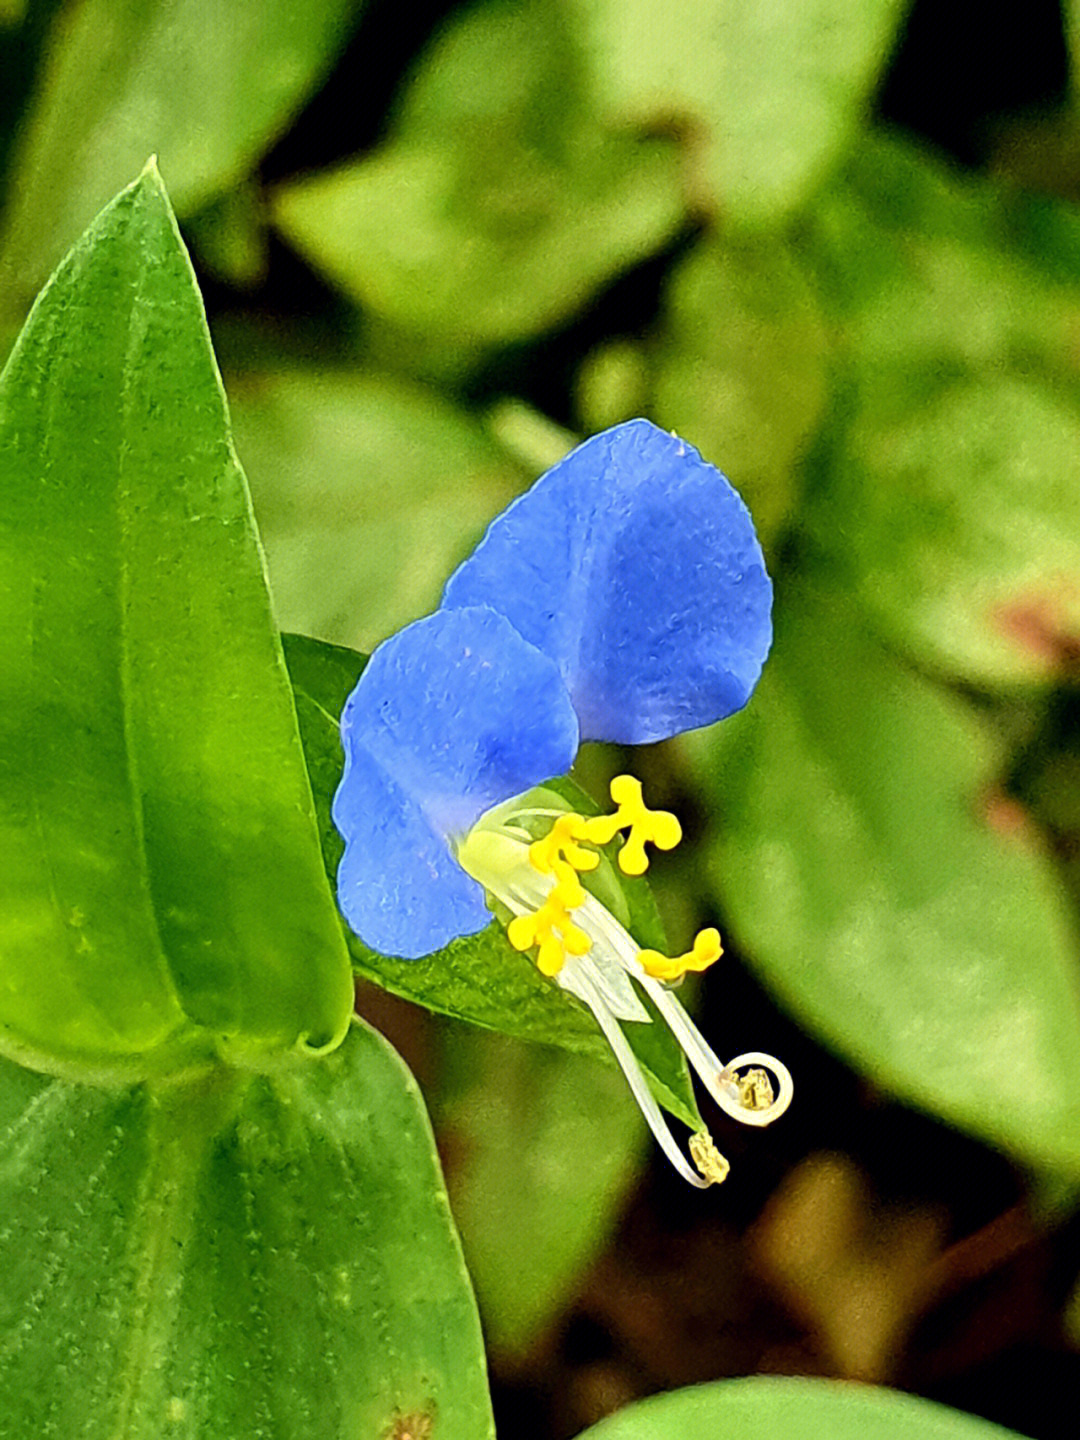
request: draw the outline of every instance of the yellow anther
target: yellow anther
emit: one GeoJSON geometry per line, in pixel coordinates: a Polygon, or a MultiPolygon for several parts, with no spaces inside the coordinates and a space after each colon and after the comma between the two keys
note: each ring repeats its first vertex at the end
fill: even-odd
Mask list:
{"type": "Polygon", "coordinates": [[[567,812],[556,819],[548,835],[530,845],[529,856],[531,864],[542,873],[555,873],[555,865],[561,861],[576,871],[589,871],[596,868],[600,857],[592,850],[586,849],[576,842],[586,838],[585,831],[586,822],[581,815],[567,812]]]}
{"type": "Polygon", "coordinates": [[[754,1067],[736,1079],[740,1100],[744,1108],[754,1111],[769,1109],[775,1103],[775,1092],[769,1073],[763,1067],[754,1067]]]}
{"type": "Polygon", "coordinates": [[[617,808],[613,815],[585,819],[580,837],[600,845],[609,843],[619,831],[626,830],[630,832],[619,853],[618,862],[623,873],[634,876],[643,874],[649,866],[644,844],[651,843],[664,850],[673,849],[683,837],[679,820],[671,812],[650,810],[643,801],[641,783],[632,776],[621,775],[612,780],[610,788],[611,797],[617,808]]]}
{"type": "Polygon", "coordinates": [[[729,1163],[719,1151],[708,1132],[702,1131],[691,1135],[689,1142],[689,1148],[692,1159],[705,1180],[715,1184],[723,1183],[731,1169],[729,1163]]]}
{"type": "Polygon", "coordinates": [[[529,858],[531,865],[542,874],[553,874],[558,882],[552,894],[567,910],[584,902],[585,892],[577,877],[578,873],[594,870],[600,862],[596,852],[577,843],[583,836],[584,819],[580,815],[568,813],[558,817],[548,835],[530,845],[529,858]]]}
{"type": "Polygon", "coordinates": [[[644,949],[639,952],[638,959],[647,974],[657,979],[670,982],[678,979],[690,971],[703,971],[723,954],[719,932],[711,926],[697,934],[691,951],[681,956],[669,958],[653,950],[644,949]]]}
{"type": "Polygon", "coordinates": [[[515,917],[507,927],[508,938],[513,948],[522,952],[538,947],[537,965],[543,975],[555,976],[562,968],[567,955],[579,956],[587,953],[591,946],[590,937],[572,921],[555,887],[538,911],[515,917]]]}

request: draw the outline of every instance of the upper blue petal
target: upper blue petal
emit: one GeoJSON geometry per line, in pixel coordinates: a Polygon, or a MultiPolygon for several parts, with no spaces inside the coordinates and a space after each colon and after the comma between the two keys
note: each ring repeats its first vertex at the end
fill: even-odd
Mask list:
{"type": "Polygon", "coordinates": [[[458,936],[481,929],[489,919],[481,888],[456,865],[448,840],[465,834],[486,809],[570,769],[577,749],[579,725],[555,663],[522,638],[503,616],[483,606],[440,612],[412,624],[376,649],[341,715],[346,768],[333,805],[334,819],[347,844],[337,881],[341,908],[354,931],[374,949],[413,958],[439,948],[458,936]]]}
{"type": "Polygon", "coordinates": [[[502,612],[522,636],[557,662],[576,709],[583,738],[643,744],[722,719],[747,703],[771,643],[771,584],[748,511],[726,478],[690,445],[640,418],[601,433],[575,449],[494,521],[476,551],[450,578],[442,603],[445,609],[484,604],[502,612]]]}

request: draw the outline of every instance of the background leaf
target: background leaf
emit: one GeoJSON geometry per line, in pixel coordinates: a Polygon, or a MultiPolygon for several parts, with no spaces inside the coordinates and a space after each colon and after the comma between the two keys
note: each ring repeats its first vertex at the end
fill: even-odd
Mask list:
{"type": "Polygon", "coordinates": [[[1080,244],[1076,218],[1057,205],[1011,200],[988,185],[928,164],[908,143],[877,137],[821,198],[802,242],[823,283],[850,389],[803,523],[884,636],[926,663],[983,686],[1044,683],[1066,664],[1080,630],[1077,455],[1080,449],[1080,397],[1074,339],[1080,307],[1076,265],[1080,244]]]}
{"type": "Polygon", "coordinates": [[[782,0],[685,0],[675,11],[662,0],[570,0],[582,22],[596,82],[614,115],[648,124],[677,115],[699,126],[699,185],[710,207],[743,224],[756,226],[781,220],[803,201],[857,127],[905,6],[898,0],[866,0],[856,7],[839,0],[818,0],[793,6],[782,0]]]}
{"type": "Polygon", "coordinates": [[[723,236],[702,238],[668,271],[661,321],[632,357],[626,355],[627,339],[609,341],[588,359],[578,382],[585,431],[598,430],[642,413],[693,443],[707,457],[716,457],[752,512],[756,529],[767,548],[793,517],[801,483],[799,468],[822,420],[828,396],[828,339],[820,305],[793,247],[777,239],[723,236]],[[629,367],[628,383],[620,384],[610,372],[611,365],[629,367]]]}
{"type": "Polygon", "coordinates": [[[760,1377],[703,1385],[650,1399],[627,1409],[583,1433],[581,1440],[668,1440],[688,1435],[715,1440],[790,1440],[812,1434],[828,1434],[832,1440],[1005,1440],[1016,1433],[943,1406],[887,1389],[815,1380],[760,1377]]]}
{"type": "Polygon", "coordinates": [[[528,1045],[472,1027],[456,1026],[443,1033],[443,1081],[435,1101],[436,1120],[450,1157],[449,1184],[452,1205],[481,1309],[488,1345],[494,1354],[521,1356],[556,1318],[580,1284],[583,1273],[609,1240],[621,1205],[639,1173],[648,1133],[622,1076],[611,1067],[552,1046],[528,1045]]]}
{"type": "Polygon", "coordinates": [[[313,1064],[284,1064],[270,1076],[250,1078],[220,1068],[195,1083],[96,1091],[0,1064],[0,1255],[5,1281],[0,1300],[0,1366],[5,1378],[0,1437],[9,1440],[53,1432],[75,1440],[201,1440],[210,1433],[245,1440],[267,1435],[345,1440],[434,1426],[452,1434],[493,1437],[478,1320],[446,1204],[429,1129],[414,1083],[387,1043],[364,1026],[355,1026],[338,1052],[313,1064]]]}
{"type": "Polygon", "coordinates": [[[11,177],[11,206],[0,242],[0,290],[13,308],[27,299],[92,217],[151,153],[156,154],[169,178],[174,202],[181,213],[193,210],[239,180],[287,122],[345,40],[362,7],[362,0],[306,0],[300,7],[285,0],[234,0],[224,7],[213,0],[78,0],[60,11],[51,33],[46,62],[11,177]]]}
{"type": "Polygon", "coordinates": [[[582,62],[557,6],[543,0],[522,4],[498,0],[457,15],[424,55],[399,108],[389,141],[370,157],[283,187],[273,198],[273,215],[283,235],[345,294],[395,326],[469,351],[535,334],[567,318],[602,284],[664,244],[681,226],[684,210],[677,151],[671,143],[606,130],[596,123],[581,84],[582,62]]]}
{"type": "Polygon", "coordinates": [[[0,607],[0,831],[5,861],[0,881],[2,1049],[35,1064],[70,1068],[77,1075],[185,1063],[220,1046],[232,1053],[336,1044],[352,1011],[348,964],[316,840],[310,793],[243,477],[231,448],[224,400],[193,275],[157,174],[149,170],[101,215],[41,296],[0,381],[2,600],[0,607]]]}
{"type": "Polygon", "coordinates": [[[993,829],[991,802],[999,755],[966,706],[905,669],[862,632],[857,618],[832,595],[805,585],[780,591],[776,643],[752,707],[700,741],[700,780],[724,820],[715,848],[715,881],[753,963],[791,1011],[880,1085],[1003,1148],[1030,1166],[1080,1171],[1080,996],[1073,938],[1059,884],[1033,834],[993,829]]]}
{"type": "Polygon", "coordinates": [[[904,418],[887,418],[868,406],[855,415],[845,436],[828,497],[818,508],[814,527],[831,556],[842,546],[841,562],[856,596],[886,636],[941,670],[987,686],[1046,680],[1062,667],[1080,635],[1080,410],[1030,379],[981,376],[944,386],[904,418]]]}
{"type": "Polygon", "coordinates": [[[526,475],[487,435],[474,417],[425,387],[379,375],[304,370],[246,377],[230,386],[234,433],[250,481],[280,624],[285,628],[365,650],[437,606],[447,577],[480,537],[487,523],[522,487],[526,475]]]}

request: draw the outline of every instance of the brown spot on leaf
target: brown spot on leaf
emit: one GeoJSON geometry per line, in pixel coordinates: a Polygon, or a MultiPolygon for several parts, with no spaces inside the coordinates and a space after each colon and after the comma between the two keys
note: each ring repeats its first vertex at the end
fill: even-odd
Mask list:
{"type": "Polygon", "coordinates": [[[1034,839],[1034,827],[1029,811],[1022,803],[999,788],[993,787],[984,794],[982,807],[984,819],[989,828],[1002,837],[1019,840],[1034,839]]]}
{"type": "Polygon", "coordinates": [[[434,1414],[429,1410],[396,1415],[390,1427],[383,1432],[382,1440],[433,1440],[434,1432],[434,1414]]]}
{"type": "Polygon", "coordinates": [[[1046,665],[1048,670],[1079,667],[1080,663],[1080,638],[1069,624],[1065,614],[1067,598],[1064,586],[1060,594],[1033,595],[1006,603],[996,608],[991,617],[996,628],[1015,644],[1046,665]]]}

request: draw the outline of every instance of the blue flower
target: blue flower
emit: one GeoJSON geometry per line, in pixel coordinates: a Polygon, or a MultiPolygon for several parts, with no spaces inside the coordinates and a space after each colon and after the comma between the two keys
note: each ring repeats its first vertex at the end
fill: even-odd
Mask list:
{"type": "MultiPolygon", "coordinates": [[[[644,809],[637,783],[624,776],[616,815],[603,821],[559,816],[557,797],[538,804],[527,792],[570,769],[581,739],[644,744],[718,721],[744,706],[754,688],[771,641],[771,586],[749,513],[727,479],[688,444],[639,419],[599,434],[575,449],[493,522],[480,545],[449,580],[440,609],[378,646],[341,716],[346,769],[334,803],[334,819],[347,844],[337,880],[340,905],[352,928],[372,949],[412,959],[490,924],[493,904],[511,919],[511,943],[538,950],[541,968],[594,1009],[645,1109],[654,1106],[617,1022],[649,1019],[626,975],[660,993],[672,1030],[693,1026],[661,982],[716,957],[720,944],[696,949],[680,961],[647,960],[620,923],[578,884],[577,875],[601,864],[595,848],[623,828],[632,830],[622,855],[644,857],[643,842],[675,843],[678,823],[644,809]]],[[[710,1073],[710,1090],[746,1119],[755,1111],[731,1065],[686,1052],[710,1073]]],[[[773,1119],[779,1104],[755,1112],[773,1119]]]]}

